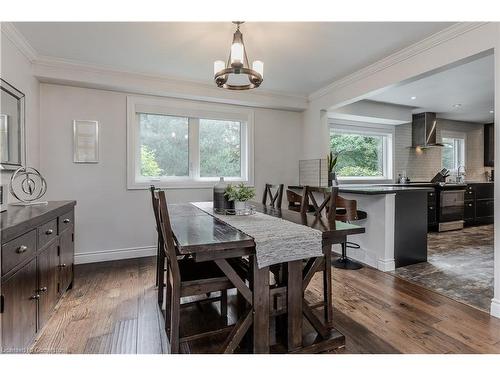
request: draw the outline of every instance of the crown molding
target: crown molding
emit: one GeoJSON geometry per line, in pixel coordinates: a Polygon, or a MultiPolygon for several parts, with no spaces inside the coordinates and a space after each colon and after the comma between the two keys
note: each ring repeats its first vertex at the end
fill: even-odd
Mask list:
{"type": "Polygon", "coordinates": [[[302,111],[308,108],[308,97],[275,92],[257,90],[238,92],[221,89],[205,82],[179,79],[172,77],[133,71],[106,66],[84,63],[72,60],[42,56],[38,56],[33,63],[35,76],[42,82],[64,84],[147,95],[153,95],[207,101],[230,104],[296,111],[302,111]]]}
{"type": "Polygon", "coordinates": [[[7,37],[18,49],[31,63],[36,59],[38,55],[36,51],[25,38],[11,22],[0,22],[1,33],[7,37]]]}
{"type": "Polygon", "coordinates": [[[487,24],[489,22],[460,22],[438,32],[422,40],[400,50],[372,64],[338,80],[312,93],[308,96],[309,102],[318,99],[334,91],[370,76],[376,73],[386,69],[430,49],[457,37],[487,24]]]}

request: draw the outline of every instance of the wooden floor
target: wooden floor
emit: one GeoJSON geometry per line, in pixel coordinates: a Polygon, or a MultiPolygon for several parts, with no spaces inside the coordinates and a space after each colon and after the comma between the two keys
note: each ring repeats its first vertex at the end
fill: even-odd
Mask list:
{"type": "MultiPolygon", "coordinates": [[[[370,268],[355,271],[333,269],[334,313],[334,326],[346,335],[346,353],[500,353],[500,319],[493,318],[485,313],[403,280],[370,268]]],[[[154,282],[154,261],[152,257],[128,260],[76,266],[75,287],[62,299],[53,316],[39,335],[32,348],[32,352],[53,353],[161,353],[167,351],[162,319],[156,304],[154,282]]],[[[318,273],[307,292],[307,298],[313,303],[321,300],[321,277],[318,273]]]]}

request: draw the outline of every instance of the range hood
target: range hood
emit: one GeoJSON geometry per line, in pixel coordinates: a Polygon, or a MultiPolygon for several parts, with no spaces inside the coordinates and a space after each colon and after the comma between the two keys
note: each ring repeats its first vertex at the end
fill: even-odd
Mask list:
{"type": "Polygon", "coordinates": [[[412,115],[412,147],[426,148],[433,147],[441,147],[445,145],[437,142],[437,124],[436,113],[430,112],[425,112],[421,113],[412,115]]]}

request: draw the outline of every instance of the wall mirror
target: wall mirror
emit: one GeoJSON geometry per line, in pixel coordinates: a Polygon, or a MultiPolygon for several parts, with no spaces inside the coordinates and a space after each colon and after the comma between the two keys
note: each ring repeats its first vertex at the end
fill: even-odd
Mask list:
{"type": "Polygon", "coordinates": [[[15,170],[24,164],[24,153],[25,143],[24,139],[25,127],[25,95],[0,77],[0,89],[1,94],[0,107],[0,169],[15,170]]]}

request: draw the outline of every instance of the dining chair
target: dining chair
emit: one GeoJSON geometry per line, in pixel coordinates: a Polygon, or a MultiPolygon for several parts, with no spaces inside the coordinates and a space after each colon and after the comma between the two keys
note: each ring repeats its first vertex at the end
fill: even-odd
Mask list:
{"type": "MultiPolygon", "coordinates": [[[[158,287],[163,289],[163,278],[162,276],[165,271],[165,259],[163,255],[162,247],[161,240],[160,227],[158,207],[158,201],[155,197],[156,186],[152,185],[151,184],[150,189],[153,211],[155,219],[155,227],[157,234],[157,240],[156,263],[156,280],[155,285],[158,287]],[[162,279],[160,282],[160,278],[162,279]]],[[[159,298],[158,301],[160,305],[163,301],[159,298]]],[[[163,294],[159,292],[158,296],[160,297],[163,294]]]]}
{"type": "Polygon", "coordinates": [[[190,258],[178,259],[178,253],[175,239],[172,231],[165,194],[161,189],[154,192],[154,197],[157,201],[159,225],[162,248],[166,261],[166,276],[165,280],[166,292],[165,299],[166,303],[165,328],[170,343],[171,353],[179,353],[181,341],[186,341],[187,337],[180,337],[180,311],[183,306],[181,298],[203,295],[213,292],[220,292],[220,298],[210,298],[210,301],[220,300],[220,308],[221,316],[227,319],[227,290],[235,287],[213,261],[197,262],[190,258]]]}
{"type": "Polygon", "coordinates": [[[306,214],[312,210],[315,216],[320,216],[324,215],[328,220],[335,220],[336,208],[335,210],[336,199],[338,192],[338,188],[334,187],[321,187],[305,186],[302,191],[300,209],[300,214],[306,214]],[[319,205],[317,201],[318,196],[322,196],[323,200],[319,205]]]}
{"type": "Polygon", "coordinates": [[[282,202],[284,184],[274,185],[266,183],[262,200],[262,204],[264,205],[268,205],[267,200],[269,197],[269,205],[273,207],[280,208],[281,208],[282,202]],[[274,195],[273,193],[273,188],[275,191],[274,195]]]}
{"type": "MultiPolygon", "coordinates": [[[[350,223],[354,221],[362,220],[367,218],[366,212],[357,210],[357,201],[344,198],[340,196],[336,196],[336,220],[350,223]]],[[[347,248],[359,249],[361,245],[347,241],[341,244],[342,251],[340,259],[339,258],[331,263],[336,268],[355,270],[363,268],[361,264],[347,257],[347,248]]]]}

